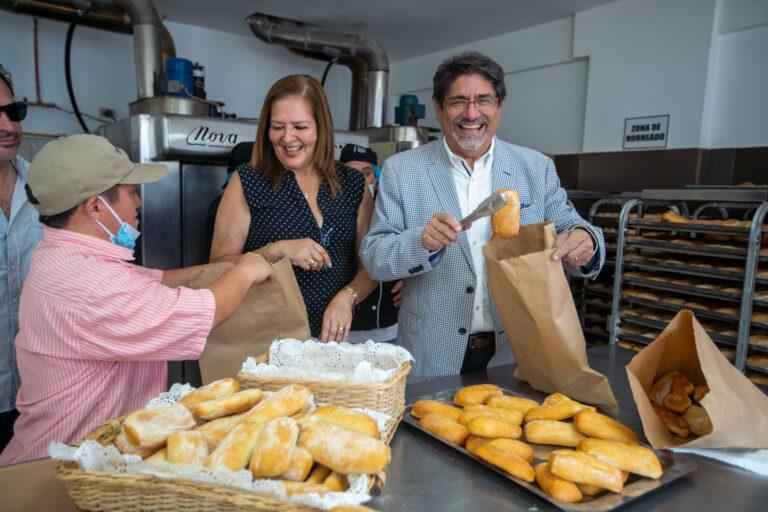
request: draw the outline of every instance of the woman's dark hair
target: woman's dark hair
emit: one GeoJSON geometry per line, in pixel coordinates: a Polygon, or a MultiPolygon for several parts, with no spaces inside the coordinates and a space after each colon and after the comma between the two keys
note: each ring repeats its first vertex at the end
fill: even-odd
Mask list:
{"type": "Polygon", "coordinates": [[[490,58],[478,52],[468,51],[444,60],[437,69],[433,78],[433,100],[442,108],[446,93],[456,79],[462,75],[479,74],[490,81],[501,104],[506,96],[506,90],[504,82],[504,72],[502,67],[490,58]]]}
{"type": "MultiPolygon", "coordinates": [[[[79,205],[77,205],[63,212],[52,215],[39,215],[39,221],[46,226],[54,228],[63,229],[67,227],[70,219],[79,205]]],[[[109,202],[114,203],[119,199],[118,190],[119,184],[101,193],[109,202]]],[[[31,204],[39,204],[39,200],[33,194],[28,184],[25,184],[25,189],[28,199],[31,204]]]]}
{"type": "Polygon", "coordinates": [[[332,197],[336,197],[341,188],[336,173],[334,155],[334,135],[332,119],[326,96],[322,87],[316,79],[307,75],[291,75],[280,79],[270,88],[264,101],[259,120],[258,129],[250,165],[263,173],[273,188],[277,188],[283,179],[285,168],[279,160],[269,139],[272,109],[275,102],[284,98],[297,97],[306,102],[313,115],[317,129],[317,139],[313,156],[313,162],[316,170],[322,179],[328,184],[332,197]]]}

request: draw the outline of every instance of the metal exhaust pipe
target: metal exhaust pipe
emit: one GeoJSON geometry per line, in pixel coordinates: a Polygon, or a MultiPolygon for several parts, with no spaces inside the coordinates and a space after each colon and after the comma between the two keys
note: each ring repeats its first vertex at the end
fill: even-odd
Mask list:
{"type": "Polygon", "coordinates": [[[324,60],[336,59],[338,63],[349,67],[352,72],[352,87],[349,130],[384,126],[387,102],[389,65],[386,53],[382,46],[373,39],[353,34],[347,34],[286,22],[260,13],[256,13],[245,18],[253,32],[260,40],[268,43],[283,45],[304,56],[324,60]]]}

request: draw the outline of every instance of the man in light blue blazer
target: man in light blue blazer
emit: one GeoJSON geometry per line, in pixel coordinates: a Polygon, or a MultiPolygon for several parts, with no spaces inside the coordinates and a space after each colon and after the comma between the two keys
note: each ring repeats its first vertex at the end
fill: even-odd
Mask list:
{"type": "Polygon", "coordinates": [[[361,244],[361,258],[371,278],[382,281],[404,279],[399,321],[399,343],[412,353],[415,360],[409,380],[414,382],[507,364],[513,361],[498,312],[489,292],[482,248],[491,236],[490,218],[480,219],[463,232],[458,220],[468,215],[480,202],[497,189],[517,189],[524,207],[521,213],[521,224],[554,221],[558,234],[552,258],[561,260],[568,274],[593,278],[599,273],[605,258],[605,247],[601,230],[589,224],[568,204],[551,159],[536,151],[510,144],[495,138],[506,93],[503,68],[486,56],[475,52],[466,52],[443,61],[434,75],[433,103],[443,132],[441,139],[391,157],[384,162],[371,229],[361,244]]]}

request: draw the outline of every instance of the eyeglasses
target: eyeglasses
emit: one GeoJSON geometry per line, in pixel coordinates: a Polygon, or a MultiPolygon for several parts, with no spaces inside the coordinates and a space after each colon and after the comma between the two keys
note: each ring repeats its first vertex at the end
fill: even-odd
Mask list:
{"type": "Polygon", "coordinates": [[[477,109],[487,113],[493,110],[498,104],[500,100],[496,97],[481,97],[474,100],[469,100],[465,98],[448,98],[444,103],[446,108],[449,113],[455,115],[463,112],[468,108],[470,104],[474,104],[477,109]]]}
{"type": "Polygon", "coordinates": [[[27,112],[27,105],[21,101],[16,102],[2,106],[0,106],[0,114],[5,112],[11,121],[15,122],[19,122],[25,119],[27,112]]]}

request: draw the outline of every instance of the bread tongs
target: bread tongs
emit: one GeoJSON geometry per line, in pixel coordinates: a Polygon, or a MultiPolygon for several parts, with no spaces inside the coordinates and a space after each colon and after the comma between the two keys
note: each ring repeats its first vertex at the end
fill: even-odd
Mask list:
{"type": "Polygon", "coordinates": [[[466,217],[460,220],[462,231],[466,230],[475,221],[483,217],[490,216],[502,208],[506,203],[506,199],[500,190],[496,190],[489,197],[482,201],[476,209],[466,217]]]}

